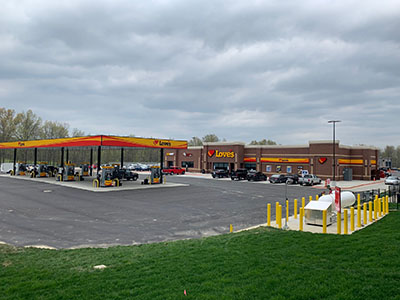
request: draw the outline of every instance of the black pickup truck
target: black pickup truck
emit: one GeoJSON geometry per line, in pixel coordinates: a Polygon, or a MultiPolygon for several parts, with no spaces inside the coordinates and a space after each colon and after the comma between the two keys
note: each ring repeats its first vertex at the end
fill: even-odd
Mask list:
{"type": "Polygon", "coordinates": [[[119,180],[126,179],[127,181],[131,180],[135,181],[138,180],[139,176],[138,173],[136,173],[128,169],[124,169],[114,168],[113,173],[113,178],[118,178],[119,180]]]}
{"type": "Polygon", "coordinates": [[[248,170],[246,169],[237,169],[237,170],[232,172],[231,175],[231,180],[243,180],[247,179],[248,170]]]}

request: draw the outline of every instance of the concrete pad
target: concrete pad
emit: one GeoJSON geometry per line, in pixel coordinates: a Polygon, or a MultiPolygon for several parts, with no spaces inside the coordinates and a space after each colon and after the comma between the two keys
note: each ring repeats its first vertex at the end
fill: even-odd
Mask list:
{"type": "MultiPolygon", "coordinates": [[[[12,176],[13,179],[17,179],[44,183],[66,187],[84,190],[92,192],[114,192],[131,190],[146,189],[163,188],[176,187],[189,186],[188,184],[172,183],[166,182],[162,184],[146,185],[141,185],[141,180],[135,181],[123,181],[122,186],[118,187],[103,187],[97,188],[93,187],[93,181],[96,177],[85,177],[85,181],[58,181],[53,177],[35,178],[31,178],[27,176],[12,176]]],[[[5,177],[10,177],[10,175],[0,175],[0,176],[5,177]]],[[[49,192],[50,194],[51,190],[45,190],[44,192],[49,192]]]]}
{"type": "MultiPolygon", "coordinates": [[[[350,230],[350,211],[349,209],[348,218],[348,234],[351,234],[357,231],[361,230],[378,221],[385,217],[384,213],[380,218],[378,215],[377,219],[372,222],[367,221],[367,224],[364,224],[363,215],[363,210],[361,210],[361,223],[362,223],[361,227],[357,227],[357,210],[355,210],[354,217],[355,226],[355,230],[353,231],[350,230]]],[[[299,219],[299,214],[296,219],[294,216],[290,216],[287,224],[287,228],[285,229],[285,219],[287,218],[282,218],[282,229],[289,230],[299,231],[300,224],[299,219]]],[[[304,220],[303,227],[303,232],[319,233],[323,234],[323,227],[318,225],[314,225],[306,224],[304,220]]],[[[327,234],[337,234],[337,227],[336,216],[333,222],[330,226],[327,226],[327,234]]],[[[246,230],[254,229],[260,227],[267,227],[267,223],[266,223],[250,227],[243,230],[238,231],[238,232],[246,230]]],[[[344,235],[344,227],[343,212],[341,215],[341,232],[340,234],[344,235]]],[[[277,222],[271,220],[271,227],[275,228],[279,228],[277,222]]],[[[370,214],[367,210],[367,216],[370,214]]]]}

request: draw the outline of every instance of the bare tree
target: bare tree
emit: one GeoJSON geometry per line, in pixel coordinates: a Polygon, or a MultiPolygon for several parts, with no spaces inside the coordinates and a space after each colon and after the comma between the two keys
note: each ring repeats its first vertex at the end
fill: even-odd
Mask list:
{"type": "Polygon", "coordinates": [[[0,108],[0,142],[6,142],[11,141],[15,139],[16,130],[17,122],[15,114],[15,111],[11,109],[0,108]]]}
{"type": "Polygon", "coordinates": [[[27,112],[24,112],[17,114],[16,119],[17,124],[16,129],[16,138],[19,140],[31,140],[35,139],[40,138],[42,119],[32,112],[32,110],[28,110],[27,112]]]}
{"type": "Polygon", "coordinates": [[[45,122],[41,128],[40,137],[44,139],[65,138],[69,136],[69,132],[68,131],[69,125],[66,123],[62,123],[50,121],[45,121],[45,122]]]}
{"type": "Polygon", "coordinates": [[[192,137],[192,138],[188,143],[189,146],[202,146],[203,144],[202,140],[198,137],[192,137]]]}
{"type": "Polygon", "coordinates": [[[72,137],[80,137],[85,136],[85,135],[84,131],[82,131],[76,128],[75,127],[72,131],[72,137]]]}
{"type": "Polygon", "coordinates": [[[214,134],[208,134],[206,135],[202,138],[203,143],[204,142],[218,142],[221,140],[214,134]]]}

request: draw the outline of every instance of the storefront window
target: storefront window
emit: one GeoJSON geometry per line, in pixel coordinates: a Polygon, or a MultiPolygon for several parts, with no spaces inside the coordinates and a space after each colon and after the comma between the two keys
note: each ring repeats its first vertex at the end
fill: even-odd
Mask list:
{"type": "Polygon", "coordinates": [[[281,166],[276,166],[276,172],[281,172],[282,168],[281,166]]]}
{"type": "Polygon", "coordinates": [[[256,170],[256,163],[245,163],[245,168],[248,170],[256,170]]]}
{"type": "Polygon", "coordinates": [[[272,170],[272,169],[271,165],[267,165],[266,168],[266,172],[271,172],[272,170]]]}
{"type": "Polygon", "coordinates": [[[189,168],[193,168],[194,166],[194,162],[192,161],[182,161],[181,166],[184,168],[188,167],[189,168]]]}
{"type": "Polygon", "coordinates": [[[287,166],[287,173],[292,173],[292,166],[287,166]]]}

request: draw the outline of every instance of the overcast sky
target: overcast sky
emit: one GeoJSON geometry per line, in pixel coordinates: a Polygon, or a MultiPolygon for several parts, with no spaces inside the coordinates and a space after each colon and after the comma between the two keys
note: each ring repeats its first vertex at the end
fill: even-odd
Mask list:
{"type": "Polygon", "coordinates": [[[271,139],[281,144],[306,144],[309,140],[332,139],[332,126],[326,122],[331,119],[343,120],[337,127],[337,138],[345,145],[365,144],[378,146],[399,145],[400,88],[400,2],[385,0],[336,1],[316,0],[288,1],[284,0],[270,1],[185,0],[179,1],[104,1],[2,0],[0,14],[0,106],[21,111],[31,109],[44,119],[69,123],[71,128],[78,128],[89,134],[105,134],[184,139],[212,133],[229,141],[245,141],[271,139]]]}

